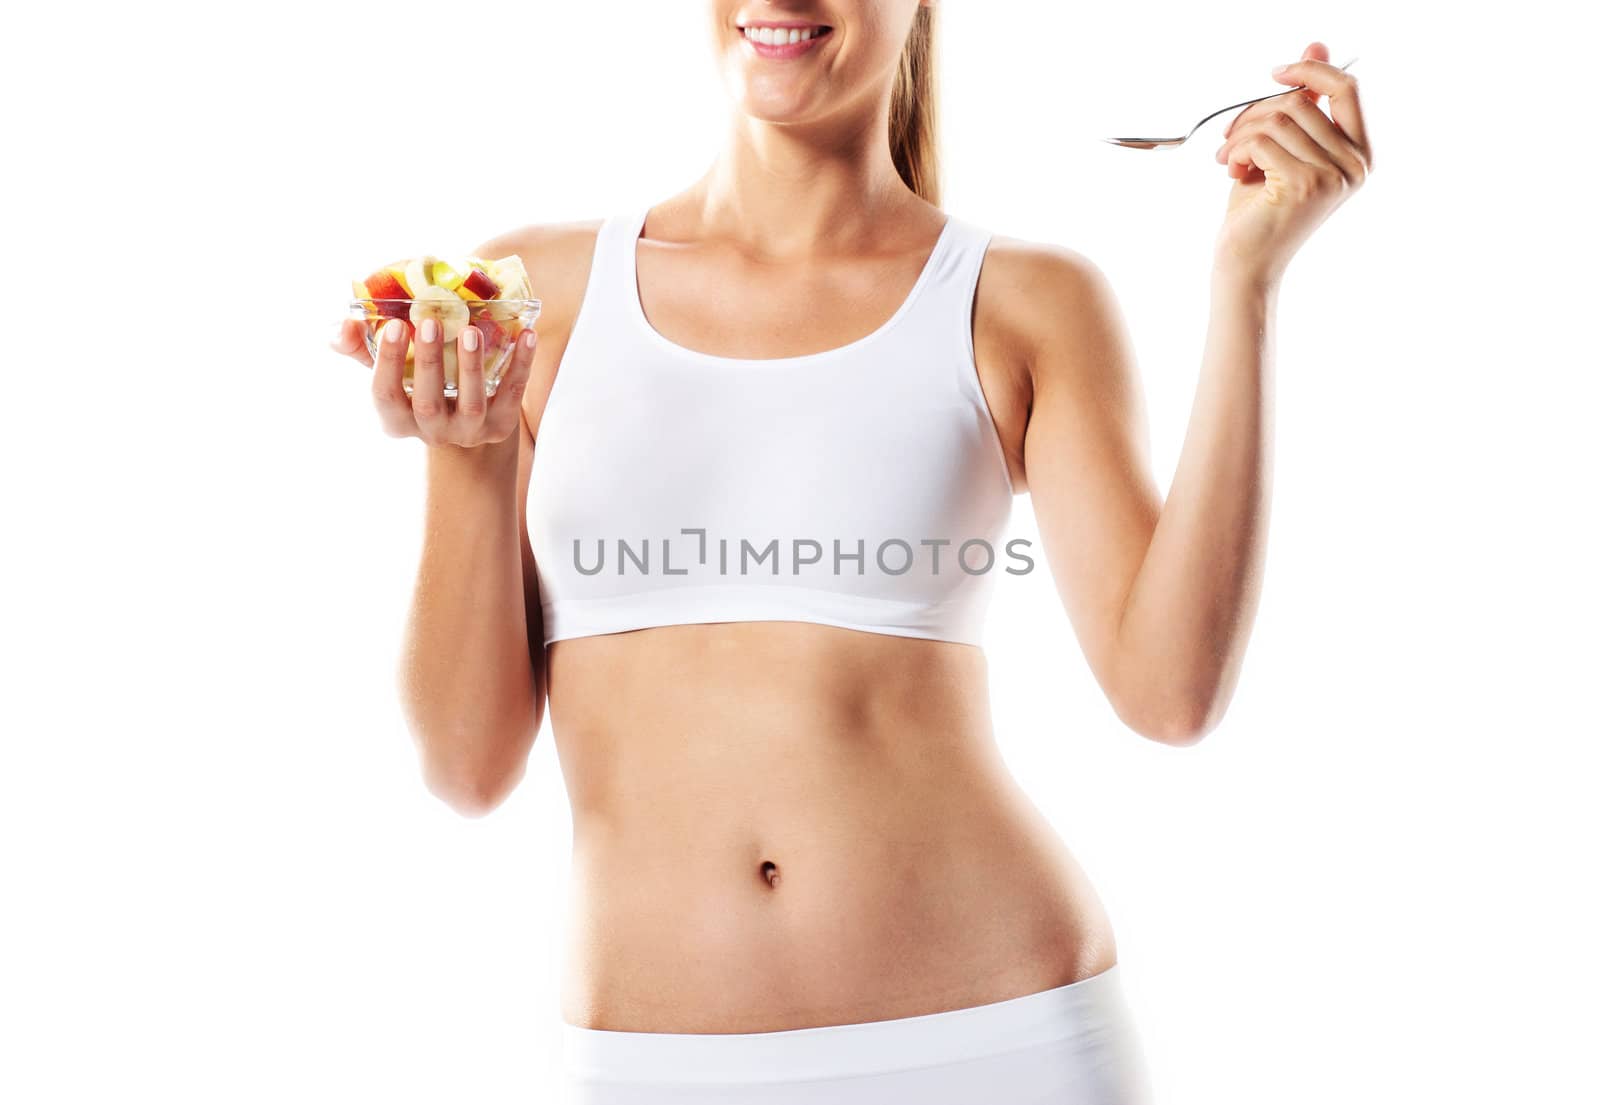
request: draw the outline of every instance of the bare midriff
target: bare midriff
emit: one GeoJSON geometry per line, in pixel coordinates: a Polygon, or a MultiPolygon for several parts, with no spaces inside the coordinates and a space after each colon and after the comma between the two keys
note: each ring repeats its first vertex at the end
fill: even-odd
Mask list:
{"type": "Polygon", "coordinates": [[[573,813],[573,863],[561,1012],[567,1022],[581,1027],[644,1032],[757,1032],[864,1022],[950,1010],[1034,993],[1095,975],[1115,963],[1115,945],[1104,907],[1058,835],[1018,785],[1000,756],[990,721],[985,656],[975,645],[874,634],[795,621],[667,626],[549,644],[550,721],[573,813]]]}

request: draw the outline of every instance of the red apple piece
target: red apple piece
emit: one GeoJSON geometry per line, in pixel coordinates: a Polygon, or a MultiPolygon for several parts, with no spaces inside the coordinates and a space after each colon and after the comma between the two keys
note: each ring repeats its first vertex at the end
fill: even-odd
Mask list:
{"type": "Polygon", "coordinates": [[[403,301],[410,298],[405,289],[391,273],[385,270],[381,270],[369,276],[365,281],[368,297],[376,301],[375,308],[379,314],[388,317],[406,318],[408,314],[408,305],[403,302],[381,302],[385,300],[403,301]]]}
{"type": "Polygon", "coordinates": [[[500,293],[500,287],[494,280],[481,270],[474,268],[462,282],[457,291],[470,293],[472,297],[482,300],[489,300],[494,298],[500,293]]]}

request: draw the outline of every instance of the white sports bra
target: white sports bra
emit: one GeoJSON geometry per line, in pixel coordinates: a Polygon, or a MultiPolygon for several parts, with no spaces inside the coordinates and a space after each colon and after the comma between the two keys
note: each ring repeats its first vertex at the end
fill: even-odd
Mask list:
{"type": "Polygon", "coordinates": [[[721,357],[688,350],[663,337],[647,320],[638,295],[635,250],[647,211],[605,219],[599,231],[588,283],[539,426],[527,499],[528,530],[539,574],[545,642],[674,624],[795,620],[891,635],[979,644],[989,593],[996,576],[1028,559],[1000,543],[1014,497],[1004,454],[974,366],[971,327],[973,293],[991,234],[951,216],[908,297],[887,322],[863,338],[825,352],[771,359],[721,357]]]}

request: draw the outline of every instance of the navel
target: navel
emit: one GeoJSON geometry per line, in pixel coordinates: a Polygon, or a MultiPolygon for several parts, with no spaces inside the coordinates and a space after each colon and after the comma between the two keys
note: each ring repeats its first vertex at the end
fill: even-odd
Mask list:
{"type": "Polygon", "coordinates": [[[760,875],[769,887],[776,889],[779,883],[779,874],[777,865],[769,860],[763,862],[760,867],[760,875]]]}

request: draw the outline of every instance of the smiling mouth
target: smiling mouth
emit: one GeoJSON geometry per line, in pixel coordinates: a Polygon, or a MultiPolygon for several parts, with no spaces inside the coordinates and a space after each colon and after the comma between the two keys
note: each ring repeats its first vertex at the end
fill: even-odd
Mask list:
{"type": "Polygon", "coordinates": [[[748,25],[739,28],[744,38],[754,44],[780,46],[800,43],[823,37],[831,33],[832,27],[827,25],[785,26],[763,25],[748,25]]]}

